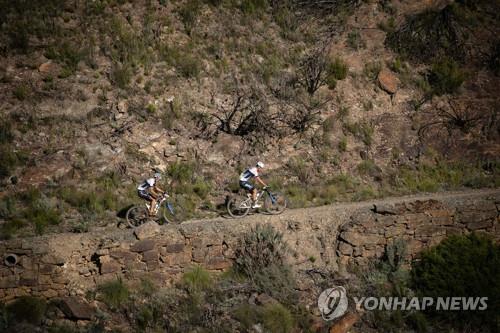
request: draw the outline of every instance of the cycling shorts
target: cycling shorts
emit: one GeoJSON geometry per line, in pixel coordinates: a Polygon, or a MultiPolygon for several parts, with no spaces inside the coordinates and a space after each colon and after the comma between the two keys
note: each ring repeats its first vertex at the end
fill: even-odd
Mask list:
{"type": "Polygon", "coordinates": [[[147,191],[143,190],[138,190],[138,193],[139,197],[140,197],[146,200],[151,201],[153,200],[153,198],[147,191]]]}
{"type": "Polygon", "coordinates": [[[240,181],[239,183],[240,187],[248,191],[252,191],[254,188],[254,186],[250,183],[247,181],[240,181]]]}

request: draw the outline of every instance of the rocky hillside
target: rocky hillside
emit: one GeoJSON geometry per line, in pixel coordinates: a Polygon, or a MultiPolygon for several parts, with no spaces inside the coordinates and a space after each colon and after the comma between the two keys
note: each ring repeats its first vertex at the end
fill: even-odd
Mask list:
{"type": "Polygon", "coordinates": [[[242,169],[260,159],[267,164],[265,177],[274,187],[286,193],[295,208],[348,200],[357,200],[388,195],[470,187],[495,187],[500,184],[498,161],[500,61],[498,1],[363,1],[359,0],[297,1],[236,0],[138,1],[116,0],[15,1],[2,0],[0,18],[0,182],[0,218],[2,238],[52,231],[84,232],[100,223],[116,223],[116,213],[136,201],[135,185],[155,168],[165,173],[168,187],[191,217],[218,215],[227,194],[237,189],[237,175],[242,169]]]}

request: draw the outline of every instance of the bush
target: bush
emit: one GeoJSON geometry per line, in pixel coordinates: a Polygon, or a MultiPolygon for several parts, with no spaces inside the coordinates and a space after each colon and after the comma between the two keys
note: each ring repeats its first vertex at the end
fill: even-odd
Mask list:
{"type": "MultiPolygon", "coordinates": [[[[52,47],[47,50],[45,56],[50,59],[56,60],[63,64],[64,66],[63,72],[66,72],[68,76],[74,73],[77,69],[78,64],[83,58],[83,53],[77,46],[65,41],[66,42],[59,43],[52,47]]],[[[63,76],[63,74],[60,75],[63,76]]]]}
{"type": "Polygon", "coordinates": [[[378,175],[381,173],[381,169],[377,166],[373,160],[363,160],[357,167],[358,172],[362,175],[368,175],[373,177],[378,175]]]}
{"type": "Polygon", "coordinates": [[[358,50],[366,47],[365,43],[362,39],[360,34],[358,30],[354,30],[354,31],[349,32],[347,36],[347,45],[354,50],[358,50]]]}
{"type": "Polygon", "coordinates": [[[382,68],[382,63],[379,61],[372,61],[374,62],[369,62],[365,64],[363,71],[366,76],[369,80],[375,80],[380,72],[382,68]]]}
{"type": "Polygon", "coordinates": [[[348,65],[342,59],[337,57],[334,61],[329,63],[328,70],[328,71],[334,78],[338,80],[342,80],[346,78],[348,73],[348,65]]]}
{"type": "Polygon", "coordinates": [[[182,275],[182,282],[190,293],[196,293],[210,288],[213,284],[213,282],[209,272],[200,266],[196,266],[182,275]]]}
{"type": "Polygon", "coordinates": [[[186,78],[195,78],[199,76],[201,69],[201,64],[200,59],[195,56],[194,54],[186,53],[183,57],[179,58],[176,63],[176,66],[182,76],[186,78]]]}
{"type": "Polygon", "coordinates": [[[338,146],[339,151],[344,152],[347,150],[347,138],[345,137],[341,137],[343,138],[339,141],[338,146]]]}
{"type": "Polygon", "coordinates": [[[195,165],[192,163],[184,162],[180,161],[176,161],[168,166],[167,173],[170,178],[174,181],[181,182],[179,183],[184,183],[193,181],[195,165]]]}
{"type": "Polygon", "coordinates": [[[0,120],[0,145],[2,144],[6,144],[12,142],[13,138],[12,130],[12,126],[13,124],[9,122],[5,119],[0,120]]]}
{"type": "Polygon", "coordinates": [[[430,316],[447,323],[451,326],[461,330],[472,326],[483,332],[497,332],[500,324],[500,246],[485,236],[472,233],[466,236],[452,235],[435,247],[425,251],[421,255],[421,260],[415,263],[412,269],[412,284],[421,296],[436,297],[488,297],[488,309],[483,311],[429,311],[430,316]]]}
{"type": "Polygon", "coordinates": [[[500,168],[498,163],[492,163],[492,170],[491,174],[486,173],[482,166],[477,164],[472,163],[468,164],[456,162],[438,161],[434,164],[422,163],[415,169],[411,169],[407,167],[400,168],[394,178],[396,181],[396,186],[405,191],[412,192],[416,192],[420,191],[427,192],[432,192],[440,190],[448,190],[457,189],[464,186],[473,188],[488,187],[495,187],[500,185],[500,178],[498,170],[500,168]]]}
{"type": "Polygon", "coordinates": [[[296,296],[293,288],[295,284],[290,268],[285,260],[287,248],[286,243],[282,240],[283,235],[275,230],[271,225],[258,225],[242,237],[235,253],[235,260],[234,265],[235,271],[249,277],[254,284],[258,287],[260,291],[278,299],[288,302],[293,302],[296,296]]]}
{"type": "Polygon", "coordinates": [[[294,326],[294,320],[289,310],[279,303],[269,304],[265,305],[262,314],[262,320],[264,327],[272,333],[286,333],[290,332],[294,326]]]}
{"type": "Polygon", "coordinates": [[[187,34],[190,35],[195,24],[201,8],[202,3],[198,0],[188,0],[184,5],[179,8],[178,12],[184,25],[187,34]]]}
{"type": "Polygon", "coordinates": [[[113,82],[120,88],[123,89],[127,88],[132,78],[133,74],[132,67],[127,64],[115,64],[112,69],[112,74],[111,72],[113,82]]]}
{"type": "Polygon", "coordinates": [[[36,297],[26,296],[21,296],[12,303],[6,306],[6,314],[8,324],[14,323],[25,322],[35,325],[39,325],[44,317],[47,307],[45,300],[36,297]]]}
{"type": "Polygon", "coordinates": [[[254,305],[247,304],[243,304],[236,308],[232,314],[235,319],[241,323],[244,329],[249,330],[256,324],[260,321],[260,316],[259,307],[254,305]]]}
{"type": "Polygon", "coordinates": [[[365,145],[370,146],[372,142],[373,132],[374,134],[374,128],[369,124],[365,122],[354,122],[356,123],[345,122],[344,125],[344,129],[362,141],[365,145]]]}
{"type": "Polygon", "coordinates": [[[25,84],[21,84],[14,88],[13,93],[14,97],[21,101],[25,100],[28,96],[30,92],[30,88],[26,85],[25,84]]]}
{"type": "Polygon", "coordinates": [[[287,166],[293,175],[297,176],[300,182],[303,183],[309,183],[311,180],[311,170],[309,166],[307,164],[305,160],[299,157],[293,157],[288,161],[287,166]]]}
{"type": "Polygon", "coordinates": [[[244,14],[256,14],[261,12],[267,8],[268,6],[268,1],[266,0],[242,0],[240,6],[240,8],[244,14]]]}
{"type": "Polygon", "coordinates": [[[0,154],[2,157],[0,160],[0,180],[6,178],[10,176],[14,168],[19,164],[19,160],[17,154],[13,152],[9,146],[5,145],[0,145],[0,154]]]}
{"type": "Polygon", "coordinates": [[[456,62],[450,58],[444,58],[440,60],[433,63],[431,71],[429,75],[429,82],[432,88],[432,92],[437,95],[450,94],[455,92],[461,86],[465,79],[465,74],[460,68],[457,62],[456,62]]]}
{"type": "Polygon", "coordinates": [[[438,11],[430,10],[408,17],[405,23],[400,28],[389,32],[386,39],[386,44],[391,48],[405,57],[408,57],[418,61],[426,62],[436,57],[444,55],[448,55],[452,57],[456,60],[463,60],[467,52],[467,45],[468,39],[474,34],[470,34],[470,30],[473,26],[471,18],[475,16],[470,10],[457,2],[455,2],[438,11]]]}
{"type": "Polygon", "coordinates": [[[128,300],[130,293],[128,288],[121,279],[116,280],[108,282],[98,287],[98,291],[100,292],[100,299],[113,310],[116,310],[124,304],[128,300]]]}

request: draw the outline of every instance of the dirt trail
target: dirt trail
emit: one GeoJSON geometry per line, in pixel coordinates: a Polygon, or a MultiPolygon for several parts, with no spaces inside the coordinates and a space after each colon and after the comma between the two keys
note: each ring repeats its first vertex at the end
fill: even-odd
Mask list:
{"type": "MultiPolygon", "coordinates": [[[[278,216],[280,219],[295,218],[321,212],[330,211],[336,211],[334,212],[344,211],[345,214],[349,214],[353,211],[362,208],[373,208],[374,205],[390,205],[404,202],[420,200],[430,200],[430,199],[448,202],[458,199],[468,198],[472,198],[488,195],[500,195],[500,187],[493,189],[486,189],[459,191],[455,191],[431,193],[426,193],[403,196],[382,198],[358,202],[341,202],[323,206],[306,208],[288,209],[282,214],[278,216]]],[[[223,221],[228,221],[232,220],[241,223],[273,217],[265,214],[252,214],[243,218],[237,219],[232,219],[228,217],[222,217],[210,219],[196,219],[183,222],[182,225],[191,224],[202,224],[219,223],[223,221]]]]}

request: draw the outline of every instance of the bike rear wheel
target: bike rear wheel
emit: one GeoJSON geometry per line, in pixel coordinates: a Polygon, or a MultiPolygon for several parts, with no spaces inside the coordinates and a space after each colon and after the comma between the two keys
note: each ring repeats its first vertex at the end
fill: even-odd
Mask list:
{"type": "Polygon", "coordinates": [[[283,213],[283,212],[287,207],[287,200],[285,196],[280,193],[268,193],[268,194],[265,199],[264,205],[266,209],[266,211],[270,214],[277,215],[283,213]]]}
{"type": "Polygon", "coordinates": [[[247,215],[251,207],[251,201],[249,198],[240,196],[234,196],[230,198],[229,199],[227,203],[227,210],[228,214],[232,217],[237,218],[243,217],[247,215]]]}
{"type": "Polygon", "coordinates": [[[126,214],[126,218],[127,222],[130,227],[135,228],[145,223],[150,220],[149,213],[146,207],[142,206],[133,206],[128,210],[126,214]]]}

